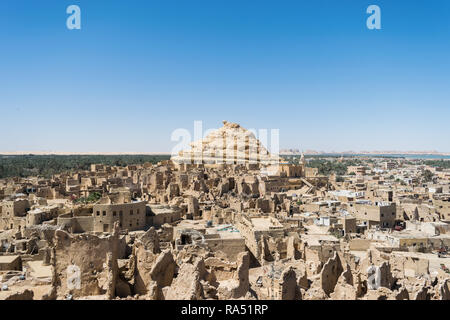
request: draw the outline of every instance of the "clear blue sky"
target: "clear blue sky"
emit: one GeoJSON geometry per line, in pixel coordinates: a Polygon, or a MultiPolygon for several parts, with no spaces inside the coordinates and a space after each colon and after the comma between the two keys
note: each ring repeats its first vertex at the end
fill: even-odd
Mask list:
{"type": "Polygon", "coordinates": [[[203,120],[205,128],[220,128],[222,120],[237,122],[248,128],[280,128],[280,147],[322,150],[436,150],[450,153],[450,0],[411,1],[316,0],[312,1],[196,0],[123,1],[1,0],[0,5],[0,102],[1,109],[0,151],[149,152],[170,151],[176,143],[170,141],[170,133],[177,128],[193,129],[193,120],[203,120]],[[66,29],[66,7],[75,3],[81,7],[82,30],[66,29]],[[372,3],[381,7],[382,30],[368,30],[366,9],[372,3]]]}

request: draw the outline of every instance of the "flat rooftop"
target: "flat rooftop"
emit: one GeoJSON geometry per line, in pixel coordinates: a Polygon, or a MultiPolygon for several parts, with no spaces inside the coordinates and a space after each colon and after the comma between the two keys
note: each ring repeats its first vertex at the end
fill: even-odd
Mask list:
{"type": "Polygon", "coordinates": [[[205,229],[206,227],[206,221],[204,220],[182,220],[174,227],[180,228],[184,228],[201,229],[205,229]]]}
{"type": "Polygon", "coordinates": [[[263,218],[251,218],[251,220],[252,224],[255,229],[255,230],[264,231],[268,230],[271,228],[281,228],[284,226],[281,224],[276,220],[266,217],[263,218]]]}
{"type": "Polygon", "coordinates": [[[214,226],[210,228],[206,228],[206,234],[210,234],[211,235],[215,234],[219,235],[221,239],[235,239],[242,238],[242,236],[238,229],[233,225],[229,224],[224,224],[220,225],[214,226]]]}
{"type": "Polygon", "coordinates": [[[0,263],[11,263],[17,259],[18,257],[19,259],[19,255],[9,255],[5,256],[0,256],[0,263]]]}
{"type": "Polygon", "coordinates": [[[302,234],[300,237],[301,239],[306,241],[307,242],[309,246],[319,246],[321,245],[321,241],[339,243],[339,239],[333,236],[334,235],[322,234],[311,234],[313,235],[308,234],[306,235],[302,234]]]}

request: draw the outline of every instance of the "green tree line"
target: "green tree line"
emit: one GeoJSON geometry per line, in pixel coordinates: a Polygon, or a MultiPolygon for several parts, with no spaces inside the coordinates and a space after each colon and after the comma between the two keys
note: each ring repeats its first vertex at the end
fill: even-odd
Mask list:
{"type": "Polygon", "coordinates": [[[101,164],[113,166],[124,166],[136,164],[142,164],[147,162],[154,163],[161,161],[170,159],[170,155],[19,155],[15,156],[4,155],[0,155],[0,178],[15,177],[44,176],[48,178],[55,174],[66,172],[71,172],[81,170],[89,170],[91,164],[101,164]]]}

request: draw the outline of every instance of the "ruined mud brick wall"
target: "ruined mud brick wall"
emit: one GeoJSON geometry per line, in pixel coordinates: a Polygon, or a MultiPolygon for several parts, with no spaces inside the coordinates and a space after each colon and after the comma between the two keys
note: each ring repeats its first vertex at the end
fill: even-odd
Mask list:
{"type": "Polygon", "coordinates": [[[212,234],[213,235],[206,234],[205,238],[208,248],[213,252],[221,251],[226,254],[227,258],[234,261],[239,253],[246,250],[245,244],[245,240],[242,238],[221,238],[220,235],[212,234]]]}
{"type": "Polygon", "coordinates": [[[257,231],[254,231],[250,221],[248,219],[242,218],[244,219],[240,219],[239,224],[238,222],[237,227],[242,236],[244,237],[246,246],[256,259],[258,259],[261,255],[261,249],[258,243],[258,239],[262,238],[262,233],[257,231]]]}
{"type": "Polygon", "coordinates": [[[59,229],[55,234],[55,246],[52,248],[53,284],[58,298],[70,294],[74,297],[79,297],[93,295],[106,295],[111,299],[114,295],[116,278],[117,274],[117,261],[118,239],[117,233],[107,237],[100,237],[88,234],[72,235],[59,229]]]}
{"type": "Polygon", "coordinates": [[[429,259],[423,259],[412,257],[405,257],[394,254],[390,256],[390,262],[396,275],[400,278],[407,277],[416,277],[426,275],[429,273],[429,259]]]}
{"type": "Polygon", "coordinates": [[[93,216],[75,216],[71,217],[70,212],[69,214],[61,215],[58,217],[57,222],[58,225],[65,225],[69,227],[73,233],[76,233],[91,232],[94,230],[94,226],[93,222],[94,222],[93,216]]]}
{"type": "Polygon", "coordinates": [[[274,228],[270,230],[255,230],[253,225],[250,219],[246,217],[241,216],[236,226],[245,240],[246,246],[256,259],[260,257],[262,252],[260,243],[263,237],[276,239],[284,237],[284,228],[274,228]]]}
{"type": "Polygon", "coordinates": [[[370,248],[371,244],[371,240],[363,239],[353,239],[349,242],[349,246],[350,250],[361,251],[365,251],[370,248]]]}

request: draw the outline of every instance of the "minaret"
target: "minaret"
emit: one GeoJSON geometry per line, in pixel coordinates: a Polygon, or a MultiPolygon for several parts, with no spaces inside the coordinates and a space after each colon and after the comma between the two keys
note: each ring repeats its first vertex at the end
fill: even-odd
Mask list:
{"type": "Polygon", "coordinates": [[[301,176],[305,177],[306,175],[306,163],[303,151],[302,151],[300,159],[301,171],[301,176]]]}
{"type": "Polygon", "coordinates": [[[300,163],[304,168],[306,164],[306,163],[303,151],[302,151],[300,159],[300,163]]]}

